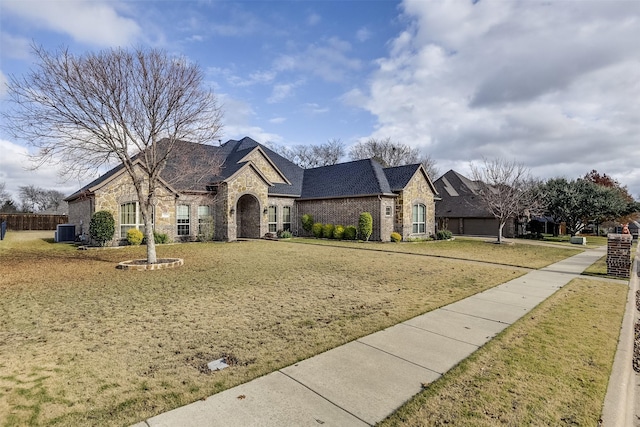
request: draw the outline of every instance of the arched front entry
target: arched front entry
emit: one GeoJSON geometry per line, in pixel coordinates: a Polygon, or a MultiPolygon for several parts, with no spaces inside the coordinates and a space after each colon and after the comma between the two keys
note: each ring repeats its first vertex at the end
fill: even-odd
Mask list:
{"type": "Polygon", "coordinates": [[[238,199],[236,211],[237,212],[236,216],[237,238],[260,238],[260,223],[261,217],[259,200],[254,196],[250,194],[245,194],[238,199]]]}

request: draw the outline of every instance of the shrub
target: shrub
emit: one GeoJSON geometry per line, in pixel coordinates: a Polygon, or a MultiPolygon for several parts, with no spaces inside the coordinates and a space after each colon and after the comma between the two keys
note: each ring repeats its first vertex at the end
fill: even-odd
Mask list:
{"type": "Polygon", "coordinates": [[[357,230],[355,226],[346,226],[344,230],[344,239],[347,240],[356,240],[357,234],[357,230]]]}
{"type": "Polygon", "coordinates": [[[169,242],[169,238],[167,234],[165,233],[159,233],[155,231],[154,232],[154,242],[157,244],[165,244],[169,242]]]}
{"type": "Polygon", "coordinates": [[[392,232],[390,236],[391,240],[391,241],[396,242],[400,242],[402,239],[402,235],[396,232],[392,232]]]}
{"type": "Polygon", "coordinates": [[[314,221],[312,216],[308,214],[304,214],[301,218],[302,226],[305,231],[310,232],[311,232],[314,224],[314,221]]]}
{"type": "Polygon", "coordinates": [[[344,238],[344,236],[345,228],[341,225],[336,225],[333,232],[333,238],[336,239],[340,240],[344,238]]]}
{"type": "Polygon", "coordinates": [[[371,214],[367,212],[364,212],[360,214],[358,226],[358,232],[362,239],[368,241],[372,233],[373,229],[373,222],[371,214]]]}
{"type": "Polygon", "coordinates": [[[324,238],[332,239],[334,238],[333,234],[334,232],[334,228],[335,228],[333,224],[325,224],[323,227],[322,234],[324,238]]]}
{"type": "Polygon", "coordinates": [[[143,233],[139,230],[134,228],[132,228],[127,231],[127,242],[131,245],[140,245],[142,242],[144,237],[143,233]]]}
{"type": "Polygon", "coordinates": [[[280,238],[284,238],[284,239],[293,237],[292,236],[292,233],[290,231],[286,230],[285,230],[280,233],[280,238]]]}
{"type": "Polygon", "coordinates": [[[312,232],[315,237],[318,238],[322,237],[323,230],[323,226],[322,223],[314,223],[312,226],[312,232]]]}
{"type": "Polygon", "coordinates": [[[447,240],[452,238],[452,232],[446,229],[442,229],[444,230],[439,230],[436,235],[436,239],[439,240],[447,240]]]}
{"type": "Polygon", "coordinates": [[[89,232],[91,239],[98,243],[100,246],[104,246],[105,242],[113,239],[115,232],[115,221],[111,212],[102,210],[94,213],[90,221],[89,228],[89,232]]]}
{"type": "MultiPolygon", "coordinates": [[[[159,233],[154,230],[153,235],[154,233],[154,240],[155,244],[164,244],[169,243],[169,237],[167,234],[163,233],[159,233]]],[[[142,241],[142,244],[147,244],[147,239],[145,235],[142,241]]]]}

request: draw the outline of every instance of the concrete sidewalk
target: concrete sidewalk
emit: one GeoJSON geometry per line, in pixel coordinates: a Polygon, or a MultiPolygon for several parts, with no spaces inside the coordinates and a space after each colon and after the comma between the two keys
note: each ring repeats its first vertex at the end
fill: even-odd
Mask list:
{"type": "Polygon", "coordinates": [[[380,422],[422,389],[424,385],[434,381],[571,280],[606,253],[604,248],[584,252],[465,299],[354,341],[252,381],[139,423],[134,427],[185,426],[368,426],[380,422]]]}

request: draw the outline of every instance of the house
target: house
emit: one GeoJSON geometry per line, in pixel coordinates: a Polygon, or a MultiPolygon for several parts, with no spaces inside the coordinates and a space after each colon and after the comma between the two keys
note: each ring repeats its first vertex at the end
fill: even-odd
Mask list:
{"type": "MultiPolygon", "coordinates": [[[[498,235],[499,222],[488,210],[480,196],[478,183],[453,170],[451,169],[433,183],[441,199],[436,203],[436,218],[438,229],[449,229],[453,234],[464,235],[493,236],[498,235]]],[[[503,232],[503,237],[515,237],[517,232],[517,221],[515,218],[506,223],[503,232]]]]}
{"type": "MultiPolygon", "coordinates": [[[[231,140],[219,146],[208,146],[180,141],[173,152],[185,154],[180,159],[170,158],[161,176],[161,187],[156,192],[157,203],[153,215],[154,230],[168,235],[175,241],[188,241],[202,238],[231,241],[241,238],[258,238],[287,229],[295,235],[305,235],[300,219],[303,214],[311,214],[316,222],[356,226],[361,212],[370,212],[373,218],[372,240],[389,241],[392,231],[400,233],[404,239],[429,237],[435,233],[435,187],[421,164],[384,168],[372,159],[356,161],[304,170],[251,138],[246,137],[240,140],[231,140]],[[200,159],[218,159],[221,166],[214,175],[206,172],[217,169],[195,165],[200,159]]],[[[69,205],[69,222],[76,225],[76,231],[86,236],[92,214],[100,210],[111,210],[116,220],[116,241],[124,239],[129,228],[143,229],[136,193],[123,166],[118,166],[77,191],[66,199],[69,205]]]]}

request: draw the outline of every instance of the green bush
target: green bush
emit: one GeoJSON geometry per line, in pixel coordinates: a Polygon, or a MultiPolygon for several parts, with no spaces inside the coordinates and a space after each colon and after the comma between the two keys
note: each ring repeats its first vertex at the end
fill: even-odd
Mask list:
{"type": "Polygon", "coordinates": [[[346,226],[344,230],[344,239],[347,240],[356,240],[357,234],[357,228],[354,226],[346,226]]]}
{"type": "Polygon", "coordinates": [[[391,240],[391,241],[396,242],[400,242],[402,239],[402,235],[396,232],[392,232],[390,236],[391,240]]]}
{"type": "Polygon", "coordinates": [[[144,237],[143,233],[139,230],[134,228],[132,228],[127,231],[127,242],[131,245],[140,245],[142,242],[144,237]]]}
{"type": "Polygon", "coordinates": [[[292,237],[292,233],[290,232],[291,231],[285,230],[281,232],[279,237],[282,238],[290,238],[292,237]]]}
{"type": "Polygon", "coordinates": [[[447,240],[452,238],[452,232],[446,229],[442,229],[444,230],[439,230],[436,235],[436,239],[439,240],[447,240]]]}
{"type": "Polygon", "coordinates": [[[314,223],[312,226],[312,230],[311,230],[313,234],[316,238],[320,238],[322,237],[323,229],[323,224],[321,223],[314,223]]]}
{"type": "Polygon", "coordinates": [[[165,244],[169,242],[169,238],[167,234],[165,233],[159,233],[155,231],[154,232],[154,242],[157,244],[165,244]]]}
{"type": "Polygon", "coordinates": [[[335,239],[342,240],[344,237],[345,228],[341,225],[336,225],[333,232],[333,238],[335,239]]]}
{"type": "Polygon", "coordinates": [[[305,231],[310,232],[312,231],[312,228],[314,224],[314,221],[312,216],[308,214],[304,214],[301,218],[302,226],[305,231]]]}
{"type": "Polygon", "coordinates": [[[358,226],[358,232],[360,236],[363,240],[368,241],[372,233],[373,229],[373,220],[371,214],[367,212],[364,212],[360,214],[358,226]]]}
{"type": "Polygon", "coordinates": [[[105,242],[113,239],[115,232],[115,221],[111,212],[102,210],[94,213],[90,221],[89,228],[89,233],[92,240],[96,242],[101,246],[104,246],[105,242]]]}
{"type": "Polygon", "coordinates": [[[325,224],[323,227],[322,234],[324,238],[332,239],[334,238],[333,233],[334,235],[334,230],[335,228],[333,224],[325,224]]]}
{"type": "MultiPolygon", "coordinates": [[[[153,234],[154,236],[154,240],[155,244],[165,244],[170,242],[169,237],[167,234],[163,233],[159,233],[154,230],[153,234]]],[[[142,244],[147,244],[147,240],[145,235],[142,241],[142,244]]]]}

